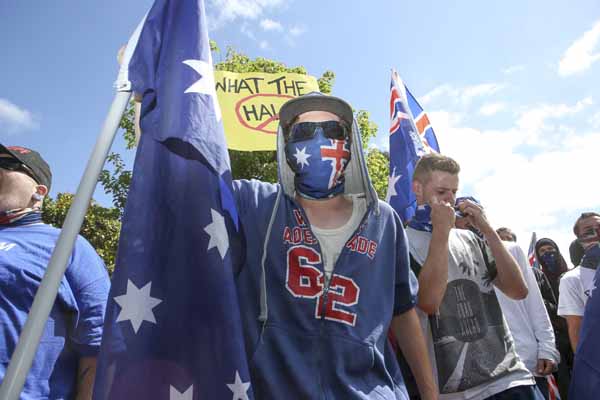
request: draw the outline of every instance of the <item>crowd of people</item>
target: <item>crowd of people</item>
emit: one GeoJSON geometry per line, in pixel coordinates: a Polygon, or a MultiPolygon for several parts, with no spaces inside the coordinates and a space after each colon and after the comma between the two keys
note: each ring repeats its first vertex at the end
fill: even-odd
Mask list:
{"type": "MultiPolygon", "coordinates": [[[[591,273],[600,261],[600,214],[586,211],[574,223],[569,266],[553,239],[541,238],[535,245],[535,256],[540,268],[533,268],[509,227],[495,229],[486,216],[483,206],[472,197],[458,198],[460,165],[455,159],[434,153],[423,156],[414,168],[413,187],[418,209],[405,226],[390,205],[378,199],[369,178],[358,129],[350,104],[336,97],[313,93],[290,100],[281,107],[277,144],[279,182],[235,181],[233,187],[242,226],[231,240],[237,243],[235,274],[254,399],[422,399],[469,400],[550,399],[555,389],[567,400],[585,303],[594,287],[591,273]],[[336,149],[334,158],[322,149],[336,149]],[[297,239],[289,232],[303,232],[297,239]]],[[[51,170],[40,154],[29,148],[0,146],[0,376],[2,380],[60,231],[41,222],[41,207],[51,185],[51,170]]],[[[88,242],[79,237],[23,390],[22,399],[90,399],[110,282],[102,262],[88,242]]]]}

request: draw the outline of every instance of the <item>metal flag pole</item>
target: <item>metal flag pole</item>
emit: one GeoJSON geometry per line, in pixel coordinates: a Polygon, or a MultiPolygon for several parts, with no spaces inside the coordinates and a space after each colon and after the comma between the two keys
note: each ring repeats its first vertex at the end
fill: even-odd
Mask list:
{"type": "Polygon", "coordinates": [[[101,171],[113,142],[121,118],[131,96],[131,92],[125,91],[118,91],[113,101],[81,180],[72,204],[67,215],[40,286],[36,294],[26,322],[0,388],[0,399],[7,400],[18,400],[35,354],[48,317],[54,304],[57,293],[76,239],[94,191],[101,171]]]}

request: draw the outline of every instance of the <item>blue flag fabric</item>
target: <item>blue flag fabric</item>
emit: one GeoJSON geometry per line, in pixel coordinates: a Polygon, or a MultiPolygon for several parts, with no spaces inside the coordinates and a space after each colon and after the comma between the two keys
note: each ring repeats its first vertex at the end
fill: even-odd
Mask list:
{"type": "Polygon", "coordinates": [[[570,385],[569,398],[580,400],[597,400],[600,392],[600,346],[598,346],[598,338],[600,335],[600,292],[598,292],[597,287],[600,282],[600,269],[597,269],[593,279],[593,283],[585,309],[576,352],[573,371],[570,385]]]}
{"type": "Polygon", "coordinates": [[[390,174],[386,199],[399,215],[405,224],[414,216],[416,208],[416,199],[412,189],[412,177],[416,163],[421,156],[433,151],[439,153],[439,144],[426,114],[395,71],[392,70],[390,102],[390,113],[391,121],[389,142],[390,146],[390,174]]]}
{"type": "Polygon", "coordinates": [[[138,149],[121,233],[117,263],[108,304],[94,393],[94,399],[193,399],[252,398],[232,268],[228,229],[234,226],[236,213],[231,196],[229,162],[218,105],[214,91],[214,82],[203,3],[199,0],[157,0],[147,16],[129,65],[129,77],[134,91],[143,95],[141,121],[143,134],[138,149]]]}

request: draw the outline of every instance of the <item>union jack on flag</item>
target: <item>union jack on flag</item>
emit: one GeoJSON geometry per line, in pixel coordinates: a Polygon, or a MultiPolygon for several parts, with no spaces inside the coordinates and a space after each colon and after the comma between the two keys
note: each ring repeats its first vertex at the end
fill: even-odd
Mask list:
{"type": "Polygon", "coordinates": [[[556,380],[552,374],[548,375],[547,374],[547,378],[549,393],[549,400],[561,400],[560,394],[559,391],[556,380]]]}
{"type": "Polygon", "coordinates": [[[323,161],[330,161],[332,165],[331,175],[329,181],[329,188],[333,187],[334,185],[339,179],[350,156],[350,152],[348,144],[345,140],[339,140],[331,139],[330,141],[331,145],[324,144],[320,146],[320,150],[323,161]]]}
{"type": "Polygon", "coordinates": [[[411,188],[413,171],[417,161],[423,155],[434,151],[439,153],[439,145],[427,115],[402,81],[396,71],[392,71],[390,91],[390,174],[386,199],[405,223],[413,217],[416,207],[416,200],[411,188]]]}
{"type": "Polygon", "coordinates": [[[537,237],[535,232],[533,232],[532,235],[530,244],[528,252],[528,260],[531,267],[535,268],[539,268],[539,266],[538,262],[536,258],[535,250],[535,246],[537,242],[537,237]]]}

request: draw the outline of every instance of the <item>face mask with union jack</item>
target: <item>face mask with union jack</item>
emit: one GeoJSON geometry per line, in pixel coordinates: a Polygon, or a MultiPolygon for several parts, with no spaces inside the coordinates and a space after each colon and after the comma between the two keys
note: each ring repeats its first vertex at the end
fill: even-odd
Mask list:
{"type": "Polygon", "coordinates": [[[300,196],[310,199],[325,199],[333,197],[344,192],[344,171],[350,159],[350,147],[347,140],[330,139],[324,136],[323,129],[318,126],[313,137],[305,140],[286,143],[285,148],[286,160],[295,174],[295,188],[300,196]]]}

